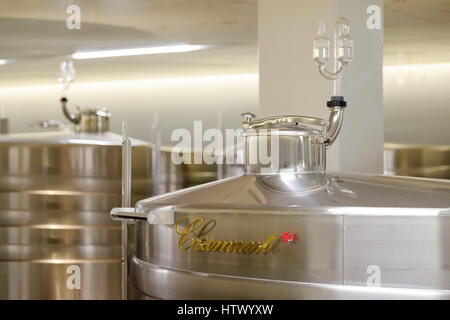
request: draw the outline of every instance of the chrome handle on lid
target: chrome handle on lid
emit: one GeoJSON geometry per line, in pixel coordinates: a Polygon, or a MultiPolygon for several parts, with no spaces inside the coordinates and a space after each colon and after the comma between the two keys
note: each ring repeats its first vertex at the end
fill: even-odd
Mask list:
{"type": "Polygon", "coordinates": [[[268,127],[266,128],[274,127],[274,128],[284,124],[287,125],[297,125],[295,126],[304,125],[316,125],[322,127],[326,126],[327,122],[322,119],[314,117],[309,117],[290,115],[283,116],[276,116],[268,117],[252,121],[243,121],[243,127],[247,129],[253,128],[254,129],[262,127],[268,127]]]}

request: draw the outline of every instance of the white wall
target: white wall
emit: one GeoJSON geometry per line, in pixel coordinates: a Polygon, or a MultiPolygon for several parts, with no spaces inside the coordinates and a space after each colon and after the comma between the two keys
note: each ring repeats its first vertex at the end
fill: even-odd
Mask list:
{"type": "MultiPolygon", "coordinates": [[[[141,81],[122,81],[103,83],[74,83],[68,94],[71,105],[106,107],[113,113],[112,130],[119,133],[121,120],[129,121],[131,134],[137,138],[148,139],[150,124],[153,120],[153,112],[158,111],[164,143],[168,145],[172,129],[183,127],[191,128],[193,120],[205,120],[205,127],[216,126],[217,111],[221,109],[225,127],[239,127],[241,123],[240,112],[251,111],[259,116],[289,113],[326,117],[327,109],[323,104],[331,94],[332,83],[321,78],[311,58],[312,39],[316,28],[315,21],[320,18],[332,23],[336,14],[343,12],[348,13],[356,43],[355,58],[345,77],[343,91],[349,101],[341,137],[337,142],[345,154],[349,155],[350,161],[345,163],[353,168],[354,154],[369,154],[366,149],[374,146],[367,141],[365,134],[373,129],[383,130],[381,115],[376,108],[376,118],[370,115],[372,106],[379,107],[381,82],[378,78],[381,72],[377,65],[366,62],[379,54],[381,37],[370,38],[371,33],[363,26],[366,16],[358,3],[363,7],[374,1],[358,0],[342,0],[333,8],[337,13],[327,11],[332,0],[318,1],[314,10],[314,2],[291,0],[279,0],[287,1],[290,19],[285,18],[286,12],[277,7],[272,10],[260,10],[259,24],[260,34],[275,42],[270,43],[261,37],[260,59],[265,62],[265,67],[260,70],[264,80],[261,84],[262,109],[259,108],[258,74],[208,76],[188,78],[154,79],[141,81]],[[369,83],[372,77],[376,77],[377,85],[374,90],[369,83]],[[302,12],[293,10],[300,5],[304,6],[302,12]],[[276,24],[280,19],[285,21],[284,25],[276,24]],[[308,13],[299,19],[303,11],[308,13]]],[[[450,63],[425,65],[384,66],[384,141],[396,143],[450,145],[450,63]]],[[[15,87],[0,87],[0,104],[5,106],[12,132],[30,131],[29,125],[32,121],[46,119],[64,119],[59,103],[60,88],[56,84],[15,87]]],[[[334,145],[332,152],[339,163],[339,151],[334,145]]],[[[366,156],[366,160],[378,163],[379,159],[366,156]]],[[[381,146],[377,141],[376,148],[381,146]]]]}
{"type": "Polygon", "coordinates": [[[342,93],[348,102],[342,132],[328,155],[327,165],[329,169],[350,172],[382,173],[383,167],[383,123],[382,96],[383,30],[369,30],[366,25],[367,15],[366,11],[369,5],[378,5],[382,11],[383,0],[321,0],[309,1],[287,0],[259,0],[258,20],[260,85],[260,98],[262,115],[273,115],[290,114],[328,118],[328,109],[325,104],[332,94],[332,82],[321,77],[312,59],[312,50],[313,40],[317,33],[317,20],[326,20],[328,37],[331,39],[337,17],[344,16],[349,20],[352,36],[355,42],[355,56],[342,81],[342,93]]]}
{"type": "Polygon", "coordinates": [[[385,141],[391,143],[421,144],[428,145],[450,145],[450,63],[435,64],[390,66],[384,66],[384,108],[385,130],[385,141]]]}
{"type": "MultiPolygon", "coordinates": [[[[186,128],[191,130],[194,120],[204,120],[204,128],[217,127],[217,112],[221,110],[224,124],[224,128],[236,128],[241,126],[241,113],[247,111],[258,113],[258,74],[239,74],[237,75],[224,75],[184,78],[175,78],[89,83],[74,83],[68,92],[69,104],[74,112],[74,105],[86,107],[106,107],[112,114],[111,131],[120,133],[121,121],[128,121],[131,135],[138,138],[148,140],[154,112],[158,112],[160,125],[162,132],[163,143],[168,144],[173,130],[177,128],[186,128]]],[[[35,120],[50,119],[64,119],[59,102],[61,92],[58,85],[39,85],[37,86],[9,87],[0,87],[0,104],[4,105],[10,121],[11,132],[19,132],[30,131],[29,124],[35,120]]]]}

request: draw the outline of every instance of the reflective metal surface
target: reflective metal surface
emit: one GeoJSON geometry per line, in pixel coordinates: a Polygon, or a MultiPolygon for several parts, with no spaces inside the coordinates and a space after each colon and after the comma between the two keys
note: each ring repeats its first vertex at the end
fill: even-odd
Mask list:
{"type": "Polygon", "coordinates": [[[323,299],[450,299],[450,181],[378,175],[357,175],[325,173],[325,151],[329,136],[326,130],[315,130],[300,121],[289,121],[300,117],[285,116],[254,121],[247,114],[244,127],[258,126],[256,131],[245,130],[246,174],[139,201],[134,208],[116,208],[110,213],[114,219],[135,220],[135,252],[132,260],[130,286],[136,288],[136,298],[179,299],[323,299]],[[279,153],[277,165],[257,163],[251,164],[250,159],[259,155],[256,145],[274,143],[270,139],[274,134],[279,139],[276,148],[271,148],[272,155],[279,153]],[[265,131],[266,127],[273,130],[270,134],[265,131]]]}
{"type": "MultiPolygon", "coordinates": [[[[121,137],[111,133],[95,134],[75,133],[68,131],[10,135],[0,137],[0,299],[120,299],[121,245],[120,224],[109,219],[108,212],[111,208],[120,204],[121,196],[121,137]]],[[[152,147],[145,143],[134,139],[133,158],[133,201],[153,193],[151,174],[152,147]]]]}
{"type": "MultiPolygon", "coordinates": [[[[67,131],[60,131],[5,135],[0,138],[0,299],[121,299],[121,223],[112,221],[107,213],[121,203],[122,153],[122,137],[109,132],[99,133],[75,133],[67,131]]],[[[159,154],[159,170],[154,173],[152,145],[132,138],[132,205],[139,199],[197,184],[217,180],[218,168],[206,165],[174,165],[171,159],[171,149],[163,148],[159,154]]],[[[135,249],[131,244],[130,251],[135,249]]]]}
{"type": "Polygon", "coordinates": [[[384,151],[384,173],[396,175],[446,179],[450,179],[450,146],[420,146],[397,144],[385,144],[384,151]]]}
{"type": "MultiPolygon", "coordinates": [[[[132,264],[132,283],[143,295],[158,298],[272,298],[365,298],[450,298],[450,239],[448,235],[450,228],[450,183],[445,181],[381,176],[330,176],[322,190],[299,194],[294,177],[277,176],[286,187],[283,192],[268,188],[265,180],[274,176],[245,175],[138,202],[135,213],[148,220],[136,220],[137,252],[132,264]],[[207,244],[194,244],[183,251],[192,242],[181,243],[181,235],[176,229],[176,222],[184,217],[177,230],[184,230],[190,221],[200,218],[204,224],[214,220],[214,228],[199,238],[238,242],[247,241],[264,241],[272,234],[277,237],[270,244],[274,246],[284,232],[297,233],[300,240],[279,243],[276,253],[238,253],[234,251],[201,249],[207,244]],[[371,281],[378,271],[379,283],[371,281]],[[172,215],[168,221],[158,217],[172,215]],[[294,189],[288,191],[291,180],[294,189]],[[219,291],[217,283],[224,283],[219,291]],[[248,286],[249,290],[243,291],[243,286],[248,286]]],[[[185,239],[196,239],[200,229],[190,231],[185,239]]]]}
{"type": "Polygon", "coordinates": [[[350,299],[354,300],[363,299],[450,299],[448,291],[439,290],[406,289],[335,285],[288,281],[278,281],[252,278],[223,276],[219,274],[208,274],[182,271],[174,269],[162,268],[134,258],[133,278],[141,280],[136,283],[138,287],[137,299],[155,299],[154,297],[161,299],[226,299],[231,300],[240,299],[268,299],[272,300],[291,299],[350,299]]]}
{"type": "Polygon", "coordinates": [[[190,151],[184,151],[190,153],[191,163],[182,163],[178,165],[173,162],[171,158],[171,154],[174,148],[164,146],[160,148],[159,159],[160,175],[159,182],[164,187],[156,194],[160,194],[194,186],[214,181],[218,179],[235,176],[244,173],[244,166],[237,164],[204,164],[194,164],[194,152],[190,151]]]}

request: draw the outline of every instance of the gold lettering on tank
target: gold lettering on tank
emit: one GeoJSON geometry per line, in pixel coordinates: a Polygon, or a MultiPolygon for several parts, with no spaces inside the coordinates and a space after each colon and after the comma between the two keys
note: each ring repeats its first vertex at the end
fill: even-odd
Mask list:
{"type": "Polygon", "coordinates": [[[191,250],[203,252],[249,254],[247,255],[263,253],[261,254],[276,253],[282,238],[276,238],[275,233],[273,233],[264,240],[258,241],[245,241],[223,240],[216,240],[206,237],[209,233],[213,231],[216,225],[216,220],[210,220],[206,222],[204,218],[200,217],[191,220],[187,215],[178,219],[175,225],[175,232],[180,235],[179,242],[179,250],[184,251],[191,250]],[[187,221],[186,226],[182,227],[180,222],[187,221]]]}

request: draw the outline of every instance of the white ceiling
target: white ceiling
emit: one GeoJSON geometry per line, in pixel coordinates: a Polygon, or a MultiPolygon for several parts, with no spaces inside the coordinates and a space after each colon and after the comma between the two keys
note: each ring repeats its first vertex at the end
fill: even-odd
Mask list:
{"type": "MultiPolygon", "coordinates": [[[[77,82],[195,75],[257,72],[257,0],[59,0],[0,0],[0,59],[17,59],[11,63],[0,67],[0,85],[9,85],[43,83],[56,83],[59,62],[77,50],[88,49],[149,46],[183,42],[214,45],[208,50],[185,53],[76,61],[77,82]],[[81,7],[81,30],[67,30],[65,22],[67,17],[66,8],[74,3],[81,7]]],[[[385,0],[385,64],[450,62],[450,0],[385,0]]]]}
{"type": "Polygon", "coordinates": [[[76,1],[54,0],[1,0],[0,5],[0,59],[16,59],[14,62],[0,67],[0,85],[9,85],[32,83],[56,83],[59,63],[73,52],[86,49],[121,48],[163,45],[174,43],[208,44],[214,46],[209,49],[195,52],[108,59],[76,61],[77,81],[102,81],[107,80],[181,76],[188,75],[257,72],[256,47],[256,28],[257,0],[80,0],[76,1]],[[81,9],[81,30],[69,30],[66,26],[66,8],[75,2],[81,9]]]}

